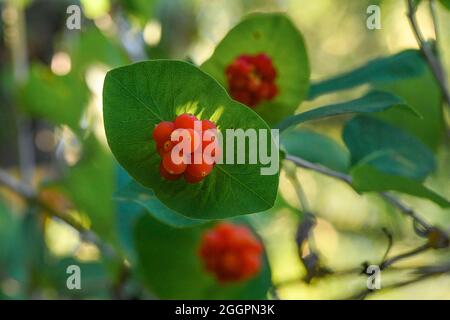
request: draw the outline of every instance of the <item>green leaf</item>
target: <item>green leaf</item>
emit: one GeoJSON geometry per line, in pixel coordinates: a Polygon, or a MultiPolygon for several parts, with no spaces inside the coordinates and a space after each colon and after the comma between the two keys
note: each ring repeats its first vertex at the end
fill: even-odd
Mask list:
{"type": "Polygon", "coordinates": [[[144,187],[133,180],[128,183],[128,185],[115,194],[114,200],[121,202],[138,204],[140,208],[145,210],[156,219],[160,222],[175,228],[189,227],[201,224],[206,222],[205,220],[193,219],[188,218],[172,210],[166,206],[157,198],[152,190],[144,187]]]}
{"type": "Polygon", "coordinates": [[[416,112],[400,98],[390,93],[378,91],[372,91],[359,98],[345,102],[334,104],[324,106],[289,117],[276,126],[281,132],[292,126],[308,121],[315,120],[338,115],[358,113],[370,113],[379,112],[393,107],[400,108],[414,114],[416,112]]]}
{"type": "Polygon", "coordinates": [[[19,98],[23,110],[33,116],[43,118],[51,122],[56,125],[65,124],[69,126],[76,131],[79,127],[79,123],[81,116],[88,101],[88,91],[82,79],[73,74],[62,76],[58,76],[54,74],[46,67],[41,65],[35,64],[31,69],[28,81],[24,87],[20,89],[20,94],[19,98]]]}
{"type": "Polygon", "coordinates": [[[450,10],[450,0],[439,0],[442,5],[448,10],[450,10]]]}
{"type": "Polygon", "coordinates": [[[126,10],[132,17],[136,18],[138,22],[142,25],[149,21],[154,14],[155,8],[159,1],[157,0],[123,0],[122,2],[126,10]]]}
{"type": "Polygon", "coordinates": [[[9,265],[11,264],[11,255],[14,249],[14,243],[13,239],[17,238],[17,234],[19,231],[19,226],[20,220],[10,212],[10,209],[4,204],[3,199],[0,198],[0,270],[7,270],[9,265]]]}
{"type": "Polygon", "coordinates": [[[70,52],[71,52],[73,72],[83,76],[89,66],[100,63],[112,67],[116,67],[129,62],[129,60],[117,40],[113,38],[109,38],[106,36],[98,29],[94,26],[91,26],[81,32],[77,33],[77,38],[72,45],[70,52]]]}
{"type": "Polygon", "coordinates": [[[375,191],[379,192],[386,191],[397,191],[411,195],[431,200],[443,208],[447,208],[450,207],[450,202],[446,199],[424,186],[419,182],[409,178],[398,176],[394,176],[389,174],[383,173],[367,164],[362,164],[353,168],[351,172],[352,179],[352,184],[355,189],[360,192],[368,192],[375,191]]]}
{"type": "Polygon", "coordinates": [[[421,56],[420,51],[409,49],[390,56],[375,59],[360,67],[343,74],[311,85],[311,87],[308,98],[311,100],[321,95],[341,90],[348,89],[365,84],[391,83],[399,80],[418,76],[426,72],[426,65],[421,56]]]}
{"type": "Polygon", "coordinates": [[[87,140],[83,141],[83,153],[82,157],[76,165],[69,168],[67,176],[63,182],[62,186],[68,193],[71,199],[77,207],[87,215],[91,221],[93,229],[101,236],[110,241],[114,241],[115,235],[113,228],[115,207],[112,201],[112,197],[114,190],[115,175],[114,174],[113,162],[110,155],[94,136],[90,136],[87,140]]]}
{"type": "Polygon", "coordinates": [[[394,108],[382,112],[376,116],[393,125],[403,129],[414,135],[433,150],[436,150],[443,139],[445,128],[443,115],[442,96],[440,89],[430,71],[428,71],[419,77],[397,81],[393,83],[377,85],[377,89],[389,92],[402,98],[409,105],[422,115],[422,119],[410,114],[406,114],[398,109],[394,108]]]}
{"type": "Polygon", "coordinates": [[[326,136],[307,130],[294,129],[294,130],[285,131],[280,137],[281,146],[288,154],[302,158],[311,162],[320,164],[334,170],[342,172],[348,172],[350,157],[348,151],[332,139],[326,136]]]}
{"type": "Polygon", "coordinates": [[[219,44],[211,58],[200,67],[212,76],[227,89],[228,85],[225,74],[226,67],[242,54],[251,54],[264,53],[271,57],[277,72],[276,84],[279,88],[279,95],[272,101],[258,105],[254,110],[258,113],[270,124],[275,124],[288,115],[293,114],[305,97],[308,90],[310,73],[308,60],[303,37],[290,20],[284,14],[274,13],[260,13],[250,15],[231,30],[219,44]]]}
{"type": "Polygon", "coordinates": [[[434,157],[431,151],[413,136],[402,130],[377,119],[367,116],[360,115],[347,122],[344,128],[343,135],[343,139],[351,153],[351,164],[355,165],[362,162],[369,164],[384,173],[401,176],[413,179],[420,180],[424,179],[430,172],[434,171],[436,166],[434,157]]]}
{"type": "Polygon", "coordinates": [[[138,272],[151,293],[162,299],[264,299],[271,284],[270,272],[267,260],[264,260],[262,269],[256,277],[248,281],[236,284],[220,285],[214,277],[205,271],[198,256],[198,250],[203,232],[212,226],[211,224],[183,229],[175,229],[160,223],[148,215],[139,219],[135,231],[135,243],[139,258],[138,272]]]}
{"type": "MultiPolygon", "coordinates": [[[[222,87],[209,76],[190,64],[179,61],[160,60],[140,63],[114,70],[108,73],[105,80],[103,97],[105,129],[109,145],[118,162],[126,169],[131,176],[144,186],[153,190],[155,194],[167,207],[189,217],[203,219],[214,219],[263,211],[272,207],[275,200],[278,186],[278,173],[274,175],[261,175],[260,168],[267,167],[260,163],[254,164],[217,164],[211,174],[198,184],[187,184],[184,180],[168,181],[160,177],[159,168],[161,159],[155,150],[155,144],[152,137],[152,132],[155,125],[164,120],[172,121],[179,115],[186,112],[194,114],[203,119],[210,119],[215,122],[222,133],[227,129],[260,129],[269,130],[267,124],[252,110],[230,99],[222,87]]],[[[272,138],[269,133],[267,140],[269,145],[272,138]]],[[[224,147],[227,139],[224,133],[224,147]]]]}

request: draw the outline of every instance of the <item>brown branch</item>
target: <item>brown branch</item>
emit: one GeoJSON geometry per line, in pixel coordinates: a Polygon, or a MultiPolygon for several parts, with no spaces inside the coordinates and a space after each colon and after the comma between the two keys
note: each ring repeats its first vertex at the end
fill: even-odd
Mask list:
{"type": "MultiPolygon", "coordinates": [[[[301,158],[287,154],[286,153],[285,159],[291,161],[300,167],[318,172],[327,176],[335,178],[344,182],[351,186],[352,186],[352,177],[343,173],[335,171],[320,165],[313,163],[301,158]]],[[[378,194],[389,203],[398,209],[406,215],[411,217],[414,221],[420,225],[426,230],[430,230],[430,226],[421,218],[416,214],[414,210],[406,205],[389,192],[379,192],[378,194]]]]}
{"type": "Polygon", "coordinates": [[[5,171],[0,168],[0,183],[29,202],[37,205],[43,209],[49,215],[65,223],[78,231],[82,240],[96,245],[105,257],[110,258],[119,257],[112,247],[101,240],[96,233],[88,229],[74,219],[67,215],[56,211],[40,199],[36,190],[30,186],[16,179],[5,171]]]}
{"type": "MultiPolygon", "coordinates": [[[[407,15],[413,32],[420,49],[438,83],[448,107],[450,107],[450,93],[447,84],[446,74],[441,61],[433,51],[433,50],[429,43],[425,40],[418,23],[416,17],[416,7],[413,0],[407,0],[408,8],[407,15]]],[[[433,23],[436,24],[437,22],[433,16],[433,23]]],[[[435,29],[437,32],[437,27],[435,24],[435,29]]],[[[434,14],[433,9],[432,11],[432,17],[434,14]]],[[[437,40],[437,34],[436,37],[437,40]]]]}
{"type": "Polygon", "coordinates": [[[383,270],[387,268],[395,263],[399,261],[413,256],[423,252],[429,249],[431,247],[427,244],[426,244],[405,253],[400,254],[387,259],[380,264],[380,269],[383,270]]]}

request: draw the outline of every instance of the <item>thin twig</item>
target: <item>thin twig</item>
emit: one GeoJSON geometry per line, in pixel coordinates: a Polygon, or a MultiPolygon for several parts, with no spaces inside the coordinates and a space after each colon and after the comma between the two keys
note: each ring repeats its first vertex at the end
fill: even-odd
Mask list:
{"type": "Polygon", "coordinates": [[[429,6],[434,30],[436,43],[439,43],[440,37],[439,26],[437,14],[435,4],[435,0],[430,0],[429,2],[429,6]]]}
{"type": "Polygon", "coordinates": [[[101,240],[96,233],[88,229],[78,222],[67,215],[58,212],[49,206],[39,198],[37,191],[30,186],[18,180],[5,171],[0,168],[0,184],[5,186],[10,190],[21,196],[26,200],[39,206],[47,213],[53,217],[65,223],[78,231],[82,240],[96,245],[105,257],[110,258],[118,256],[112,247],[101,240]]]}
{"type": "Polygon", "coordinates": [[[294,166],[294,170],[285,169],[286,175],[289,180],[293,186],[299,200],[299,203],[304,213],[311,213],[309,203],[303,188],[296,175],[295,167],[294,166]]]}
{"type": "Polygon", "coordinates": [[[429,249],[431,247],[427,244],[426,244],[407,252],[397,255],[384,261],[380,264],[380,269],[383,270],[387,268],[393,264],[401,260],[405,259],[423,252],[429,249]]]}
{"type": "MultiPolygon", "coordinates": [[[[291,161],[300,167],[318,172],[327,176],[333,177],[338,179],[352,186],[352,177],[343,173],[335,171],[320,165],[312,163],[306,160],[292,155],[286,154],[285,159],[291,161]]],[[[379,192],[379,195],[388,202],[395,207],[405,214],[409,216],[426,230],[430,230],[430,226],[422,219],[416,214],[414,210],[403,203],[393,195],[388,192],[379,192]]]]}
{"type": "Polygon", "coordinates": [[[352,184],[352,178],[349,176],[343,173],[338,172],[317,164],[315,164],[299,157],[294,156],[292,155],[286,154],[285,159],[288,160],[292,161],[294,163],[298,166],[306,169],[310,169],[328,176],[333,177],[345,182],[350,185],[352,184]]]}
{"type": "Polygon", "coordinates": [[[406,215],[409,216],[414,220],[426,230],[430,230],[431,228],[432,227],[416,214],[414,210],[403,203],[393,195],[391,193],[387,192],[379,192],[379,195],[385,200],[392,205],[397,208],[401,211],[406,215]]]}
{"type": "Polygon", "coordinates": [[[446,102],[448,107],[450,107],[450,93],[447,86],[447,81],[444,69],[442,64],[438,57],[434,53],[432,48],[429,43],[425,40],[423,35],[418,24],[416,17],[416,7],[413,0],[407,0],[408,7],[408,11],[407,15],[412,29],[418,43],[419,47],[440,87],[444,98],[446,102]]]}

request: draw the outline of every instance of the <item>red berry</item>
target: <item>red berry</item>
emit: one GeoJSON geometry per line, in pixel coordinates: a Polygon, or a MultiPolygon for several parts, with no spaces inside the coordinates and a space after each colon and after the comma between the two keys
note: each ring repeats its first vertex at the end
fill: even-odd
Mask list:
{"type": "Polygon", "coordinates": [[[204,150],[206,146],[215,141],[216,139],[216,134],[217,130],[216,126],[212,121],[208,120],[202,120],[202,149],[204,150]]]}
{"type": "Polygon", "coordinates": [[[183,160],[182,162],[178,164],[173,161],[172,156],[173,158],[172,152],[170,152],[163,155],[162,164],[165,170],[169,173],[173,175],[176,175],[181,174],[186,170],[187,166],[187,165],[183,160]]]}
{"type": "Polygon", "coordinates": [[[253,101],[251,94],[251,93],[246,90],[234,90],[236,91],[231,91],[231,96],[236,100],[248,106],[254,106],[255,104],[253,101]]]}
{"type": "Polygon", "coordinates": [[[253,108],[263,101],[271,101],[278,93],[275,81],[277,74],[271,59],[264,52],[253,56],[246,55],[242,55],[236,58],[226,69],[226,77],[227,77],[230,94],[234,99],[253,108]]]}
{"type": "Polygon", "coordinates": [[[247,227],[228,223],[220,223],[208,231],[203,235],[199,251],[199,256],[201,257],[205,270],[214,274],[220,282],[234,282],[247,280],[255,276],[261,268],[262,260],[262,246],[260,242],[251,232],[247,227]]]}
{"type": "Polygon", "coordinates": [[[201,164],[192,163],[187,166],[186,171],[189,175],[196,177],[204,178],[205,177],[211,172],[213,168],[213,164],[208,164],[204,162],[200,163],[201,164]]]}
{"type": "Polygon", "coordinates": [[[263,54],[258,54],[260,55],[255,56],[254,63],[255,66],[257,71],[265,80],[272,81],[275,79],[276,75],[276,71],[274,68],[271,60],[267,55],[263,54]]]}
{"type": "Polygon", "coordinates": [[[203,177],[198,177],[190,175],[187,170],[184,173],[184,177],[186,181],[187,182],[193,184],[197,183],[203,180],[205,178],[203,177]]]}
{"type": "Polygon", "coordinates": [[[170,152],[175,144],[170,140],[166,140],[168,141],[165,141],[161,147],[163,153],[167,153],[170,152]]]}
{"type": "Polygon", "coordinates": [[[193,153],[194,152],[200,147],[202,140],[200,134],[192,129],[179,128],[175,130],[174,130],[171,135],[171,141],[175,144],[180,143],[184,143],[184,138],[188,139],[186,142],[186,147],[184,148],[189,148],[189,153],[193,153]]]}
{"type": "Polygon", "coordinates": [[[215,124],[215,123],[209,120],[203,120],[201,121],[202,127],[202,131],[212,130],[217,129],[217,128],[215,124]]]}
{"type": "Polygon", "coordinates": [[[180,178],[181,178],[182,174],[177,174],[177,175],[169,173],[164,167],[161,161],[160,168],[160,175],[167,180],[176,180],[180,178]]]}
{"type": "Polygon", "coordinates": [[[161,122],[154,128],[153,133],[153,138],[157,144],[159,143],[163,143],[171,138],[170,137],[170,136],[175,127],[173,122],[166,121],[162,121],[164,122],[161,122]]]}
{"type": "Polygon", "coordinates": [[[199,121],[198,120],[195,116],[191,114],[186,113],[181,115],[180,115],[175,119],[174,124],[176,129],[180,128],[189,129],[194,129],[194,125],[195,121],[199,121]]]}

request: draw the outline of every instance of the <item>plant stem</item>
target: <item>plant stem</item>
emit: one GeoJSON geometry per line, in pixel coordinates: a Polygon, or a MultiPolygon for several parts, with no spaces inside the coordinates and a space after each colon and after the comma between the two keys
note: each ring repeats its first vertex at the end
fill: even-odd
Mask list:
{"type": "MultiPolygon", "coordinates": [[[[352,186],[352,177],[343,173],[335,171],[320,165],[312,163],[306,160],[292,155],[286,154],[285,159],[293,162],[298,166],[303,168],[312,170],[320,173],[340,180],[352,186]]],[[[411,218],[420,225],[426,230],[430,230],[430,226],[422,219],[416,214],[414,210],[403,203],[393,195],[388,192],[379,192],[378,194],[389,203],[411,218]]]]}
{"type": "Polygon", "coordinates": [[[393,264],[401,260],[415,255],[423,252],[429,249],[430,248],[428,244],[426,244],[417,248],[405,253],[395,256],[384,261],[380,264],[380,269],[383,270],[387,268],[393,264]]]}
{"type": "MultiPolygon", "coordinates": [[[[444,98],[448,107],[450,107],[450,92],[447,86],[446,74],[441,61],[434,53],[432,47],[426,42],[418,24],[416,17],[416,7],[414,4],[413,0],[407,0],[408,7],[408,11],[407,15],[412,29],[418,43],[419,47],[440,87],[444,98]]],[[[435,30],[437,33],[436,18],[434,15],[434,10],[432,10],[433,22],[435,25],[435,30]]],[[[438,37],[436,32],[436,42],[438,37]]],[[[430,2],[430,7],[432,5],[430,2]]],[[[433,2],[433,0],[429,1],[433,2]]]]}
{"type": "Polygon", "coordinates": [[[320,165],[316,164],[313,163],[301,158],[287,154],[286,155],[285,159],[290,161],[294,163],[298,166],[306,169],[310,169],[328,176],[333,177],[345,182],[350,185],[351,185],[352,181],[351,177],[343,173],[337,172],[320,165]]]}
{"type": "Polygon", "coordinates": [[[301,184],[296,175],[295,168],[294,171],[289,170],[285,170],[286,174],[287,177],[293,186],[299,200],[299,203],[304,213],[310,213],[310,206],[303,188],[301,184]]]}
{"type": "Polygon", "coordinates": [[[83,240],[96,245],[105,257],[110,258],[118,257],[118,255],[111,246],[103,242],[93,231],[86,228],[77,221],[73,219],[69,216],[58,212],[39,199],[37,191],[30,186],[20,181],[13,177],[4,170],[0,169],[0,183],[12,191],[21,196],[26,200],[39,206],[47,213],[53,217],[62,221],[76,230],[77,230],[83,240]]]}

